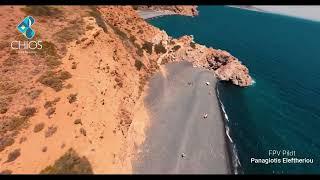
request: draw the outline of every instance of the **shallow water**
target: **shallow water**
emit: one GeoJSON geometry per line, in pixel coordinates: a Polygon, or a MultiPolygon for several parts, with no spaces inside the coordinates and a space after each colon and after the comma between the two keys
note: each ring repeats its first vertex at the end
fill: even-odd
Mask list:
{"type": "Polygon", "coordinates": [[[240,88],[228,83],[221,83],[219,87],[221,98],[229,118],[229,123],[232,138],[236,145],[241,165],[241,172],[250,173],[320,173],[319,153],[320,149],[320,105],[320,50],[320,23],[278,15],[245,10],[223,6],[199,6],[200,14],[196,17],[170,16],[162,17],[149,20],[150,23],[164,30],[173,37],[179,37],[186,34],[194,36],[196,42],[212,47],[226,50],[238,58],[249,68],[251,76],[255,79],[255,84],[248,88],[240,88]],[[314,158],[313,164],[256,164],[250,163],[250,158],[276,158],[268,155],[269,150],[290,150],[295,151],[295,158],[314,158]]]}

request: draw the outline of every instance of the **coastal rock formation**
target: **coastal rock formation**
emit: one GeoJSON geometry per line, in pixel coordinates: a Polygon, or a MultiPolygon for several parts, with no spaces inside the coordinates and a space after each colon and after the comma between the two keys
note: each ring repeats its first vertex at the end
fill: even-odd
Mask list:
{"type": "MultiPolygon", "coordinates": [[[[248,69],[236,58],[227,52],[222,50],[213,49],[199,44],[193,41],[193,36],[185,36],[175,39],[167,35],[166,32],[159,29],[149,24],[140,17],[139,16],[134,9],[128,6],[114,8],[112,7],[103,7],[99,8],[105,19],[109,24],[113,24],[117,29],[128,37],[134,37],[134,42],[132,42],[137,48],[142,47],[142,49],[149,46],[150,52],[147,56],[145,62],[142,58],[143,63],[147,64],[151,61],[156,61],[158,65],[166,63],[185,60],[193,63],[197,67],[201,67],[213,70],[217,77],[221,80],[226,81],[230,81],[234,84],[243,87],[248,86],[252,84],[252,78],[250,77],[248,69]],[[163,51],[156,51],[162,48],[163,48],[163,51]],[[125,15],[121,13],[125,11],[125,15]],[[138,26],[138,29],[134,28],[138,26]]],[[[185,6],[177,8],[173,6],[165,7],[167,6],[139,6],[140,9],[146,9],[157,10],[162,9],[166,10],[170,9],[177,12],[181,9],[182,15],[189,11],[189,15],[194,15],[190,12],[198,12],[195,10],[190,10],[196,8],[196,6],[185,6]]]]}
{"type": "Polygon", "coordinates": [[[165,5],[154,5],[150,6],[144,5],[140,5],[138,6],[134,6],[135,9],[140,10],[151,10],[165,12],[170,12],[181,15],[194,16],[198,15],[197,6],[191,5],[178,5],[173,6],[165,5]]]}

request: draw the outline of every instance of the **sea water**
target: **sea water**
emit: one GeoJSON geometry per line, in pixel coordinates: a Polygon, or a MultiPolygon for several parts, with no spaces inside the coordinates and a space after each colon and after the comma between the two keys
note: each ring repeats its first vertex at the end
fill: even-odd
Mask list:
{"type": "MultiPolygon", "coordinates": [[[[196,42],[211,47],[228,51],[249,68],[250,74],[254,79],[255,83],[251,87],[241,88],[228,83],[219,83],[220,98],[225,107],[228,119],[227,123],[230,128],[230,135],[234,142],[240,162],[239,172],[251,174],[260,173],[294,173],[299,174],[303,173],[320,174],[320,23],[286,16],[246,10],[224,6],[198,6],[199,16],[194,17],[176,16],[166,16],[149,20],[150,23],[164,30],[170,35],[176,38],[185,35],[193,35],[196,42]],[[283,159],[313,159],[312,163],[289,163],[283,159]],[[280,159],[281,163],[255,163],[252,158],[256,159],[260,162],[275,158],[280,159]],[[294,151],[295,155],[282,154],[286,151],[290,152],[294,151]]],[[[299,162],[293,160],[289,162],[299,162]]]]}

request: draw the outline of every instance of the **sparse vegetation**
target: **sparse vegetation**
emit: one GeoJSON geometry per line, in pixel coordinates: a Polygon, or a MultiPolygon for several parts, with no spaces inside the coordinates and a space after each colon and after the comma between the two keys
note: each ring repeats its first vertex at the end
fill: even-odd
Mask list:
{"type": "Polygon", "coordinates": [[[84,136],[88,135],[86,134],[86,130],[85,129],[81,127],[80,129],[80,133],[84,136]]]}
{"type": "Polygon", "coordinates": [[[44,41],[42,44],[42,49],[38,49],[36,54],[45,59],[45,62],[47,66],[51,68],[55,68],[59,66],[61,64],[60,57],[57,52],[56,47],[53,43],[48,41],[44,41]]]}
{"type": "Polygon", "coordinates": [[[175,41],[171,40],[170,40],[169,44],[171,45],[175,45],[175,41]]]}
{"type": "Polygon", "coordinates": [[[196,48],[196,44],[194,42],[190,42],[190,46],[194,49],[196,48]]]}
{"type": "Polygon", "coordinates": [[[181,46],[179,45],[175,45],[173,48],[174,53],[175,52],[181,48],[181,46]]]}
{"type": "Polygon", "coordinates": [[[36,133],[40,132],[42,130],[44,130],[42,129],[46,126],[45,125],[42,121],[42,123],[39,123],[34,126],[34,128],[33,132],[36,133]]]}
{"type": "Polygon", "coordinates": [[[0,174],[12,174],[12,171],[8,169],[1,171],[0,174]]]}
{"type": "Polygon", "coordinates": [[[48,149],[46,145],[45,147],[43,147],[41,151],[43,152],[47,152],[48,149]]]}
{"type": "Polygon", "coordinates": [[[8,96],[4,97],[0,97],[0,114],[3,114],[7,112],[9,108],[9,105],[12,101],[12,97],[8,96]]]}
{"type": "Polygon", "coordinates": [[[142,44],[142,49],[144,49],[147,53],[152,54],[152,52],[153,44],[151,42],[145,41],[143,45],[142,44]]]}
{"type": "Polygon", "coordinates": [[[50,6],[45,6],[33,5],[31,6],[27,6],[20,9],[23,11],[28,15],[39,16],[58,16],[63,14],[63,12],[56,7],[50,6]]]}
{"type": "Polygon", "coordinates": [[[11,80],[9,79],[1,79],[1,76],[0,78],[0,96],[3,95],[7,95],[16,94],[22,87],[11,80]]]}
{"type": "Polygon", "coordinates": [[[141,57],[145,54],[143,54],[143,49],[142,48],[138,48],[138,50],[136,51],[139,56],[141,57]]]}
{"type": "Polygon", "coordinates": [[[52,71],[48,71],[42,75],[41,76],[38,81],[44,85],[50,87],[56,91],[60,91],[63,87],[63,83],[65,79],[66,80],[72,77],[72,76],[69,72],[65,71],[60,71],[56,72],[52,71]]]}
{"type": "Polygon", "coordinates": [[[57,102],[60,101],[61,98],[59,97],[55,98],[54,100],[50,101],[46,101],[45,105],[44,103],[44,108],[47,109],[50,107],[54,106],[54,104],[55,106],[57,102]]]}
{"type": "Polygon", "coordinates": [[[84,24],[82,20],[76,20],[75,23],[70,26],[64,28],[58,32],[53,35],[57,40],[63,43],[70,42],[76,40],[85,32],[83,28],[83,24],[84,24]]]}
{"type": "Polygon", "coordinates": [[[161,64],[162,65],[167,64],[169,62],[167,58],[163,58],[165,59],[162,59],[161,64]]]}
{"type": "Polygon", "coordinates": [[[2,151],[7,147],[12,145],[12,143],[13,145],[15,141],[14,138],[7,136],[2,136],[4,137],[0,137],[0,152],[2,151]]]}
{"type": "Polygon", "coordinates": [[[122,132],[122,134],[126,136],[127,133],[130,126],[132,122],[132,120],[130,112],[125,109],[121,109],[120,112],[119,117],[120,115],[120,128],[122,132]]]}
{"type": "Polygon", "coordinates": [[[36,112],[36,108],[34,107],[27,107],[23,108],[20,112],[20,116],[27,117],[32,117],[36,112]]]}
{"type": "Polygon", "coordinates": [[[56,109],[55,107],[51,107],[47,110],[46,115],[49,117],[53,114],[55,113],[56,109]]]}
{"type": "Polygon", "coordinates": [[[74,124],[81,124],[82,126],[82,123],[81,119],[76,119],[74,122],[74,124]]]}
{"type": "Polygon", "coordinates": [[[22,60],[16,55],[12,55],[10,56],[6,59],[3,61],[2,65],[5,66],[16,66],[22,63],[22,60]]]}
{"type": "Polygon", "coordinates": [[[164,53],[168,52],[167,51],[165,47],[163,46],[162,42],[159,42],[159,43],[155,45],[154,49],[157,54],[164,53]]]}
{"type": "Polygon", "coordinates": [[[18,130],[25,124],[28,119],[28,117],[23,117],[15,116],[11,116],[13,117],[8,117],[4,120],[0,122],[0,134],[4,133],[8,131],[18,130]]]}
{"type": "Polygon", "coordinates": [[[72,77],[72,75],[67,71],[60,71],[59,76],[60,79],[65,80],[66,80],[72,77]]]}
{"type": "Polygon", "coordinates": [[[67,89],[71,89],[73,87],[72,84],[68,83],[70,84],[68,84],[64,87],[67,89]]]}
{"type": "Polygon", "coordinates": [[[142,61],[136,59],[135,62],[135,66],[138,71],[142,70],[141,69],[144,65],[142,62],[142,61]]]}
{"type": "Polygon", "coordinates": [[[143,34],[145,32],[141,29],[136,33],[143,34]]]}
{"type": "Polygon", "coordinates": [[[8,157],[6,162],[10,162],[14,161],[21,155],[20,150],[21,149],[15,149],[15,150],[9,153],[8,156],[8,157]]]}
{"type": "Polygon", "coordinates": [[[42,148],[42,152],[46,152],[47,151],[47,147],[46,146],[42,148]]]}
{"type": "Polygon", "coordinates": [[[137,40],[135,36],[131,35],[129,39],[133,44],[136,40],[137,40]]]}
{"type": "Polygon", "coordinates": [[[19,142],[20,144],[26,141],[27,139],[28,138],[24,136],[20,138],[19,142]]]}
{"type": "Polygon", "coordinates": [[[149,77],[147,76],[149,75],[139,75],[139,88],[138,95],[140,96],[144,89],[144,87],[146,84],[149,77]]]}
{"type": "Polygon", "coordinates": [[[121,78],[117,76],[118,77],[115,77],[116,86],[120,87],[121,89],[123,87],[123,83],[121,78]]]}
{"type": "Polygon", "coordinates": [[[76,69],[77,67],[77,63],[76,62],[72,62],[71,70],[72,69],[76,69]]]}
{"type": "Polygon", "coordinates": [[[73,94],[70,94],[67,98],[70,104],[76,101],[77,99],[77,93],[73,94]]]}
{"type": "Polygon", "coordinates": [[[31,99],[35,99],[38,98],[42,91],[43,90],[38,89],[37,90],[33,90],[28,93],[28,95],[29,95],[31,99]]]}
{"type": "Polygon", "coordinates": [[[45,133],[45,138],[51,137],[55,132],[56,134],[57,128],[56,126],[51,126],[49,127],[48,127],[47,131],[45,133]]]}
{"type": "Polygon", "coordinates": [[[45,168],[45,169],[40,172],[42,174],[92,174],[93,172],[91,165],[87,158],[83,156],[84,157],[79,157],[79,156],[71,147],[66,153],[57,160],[56,160],[54,164],[45,168]]]}

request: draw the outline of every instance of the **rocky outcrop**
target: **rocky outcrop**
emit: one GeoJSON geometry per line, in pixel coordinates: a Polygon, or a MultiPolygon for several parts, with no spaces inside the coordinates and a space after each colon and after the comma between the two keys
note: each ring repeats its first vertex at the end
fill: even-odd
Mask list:
{"type": "MultiPolygon", "coordinates": [[[[142,40],[151,42],[155,45],[160,43],[166,48],[167,52],[156,57],[158,63],[163,64],[168,62],[172,62],[185,60],[191,62],[194,66],[199,67],[206,68],[213,71],[219,80],[232,82],[234,84],[243,87],[252,85],[252,78],[250,77],[248,68],[241,63],[237,58],[233,56],[229,53],[223,50],[215,49],[204,46],[197,43],[193,41],[193,36],[184,36],[178,39],[175,39],[167,35],[165,31],[161,31],[157,28],[150,25],[146,23],[142,20],[139,20],[150,33],[145,35],[142,40]]],[[[165,12],[170,11],[178,14],[185,15],[189,15],[193,16],[198,14],[198,11],[196,10],[196,6],[138,6],[138,10],[150,10],[163,11],[165,12]]],[[[132,34],[132,31],[127,33],[132,34]]]]}
{"type": "Polygon", "coordinates": [[[248,68],[246,66],[242,65],[240,61],[227,52],[226,51],[218,50],[213,50],[212,52],[212,56],[209,58],[207,58],[208,68],[214,71],[217,77],[221,80],[226,81],[230,81],[234,84],[242,87],[249,86],[253,83],[252,78],[250,77],[248,68]]]}
{"type": "Polygon", "coordinates": [[[197,6],[187,5],[178,5],[173,6],[165,5],[153,5],[151,6],[142,5],[134,7],[139,10],[150,10],[166,12],[171,12],[177,14],[190,16],[194,16],[198,15],[197,6]]]}

